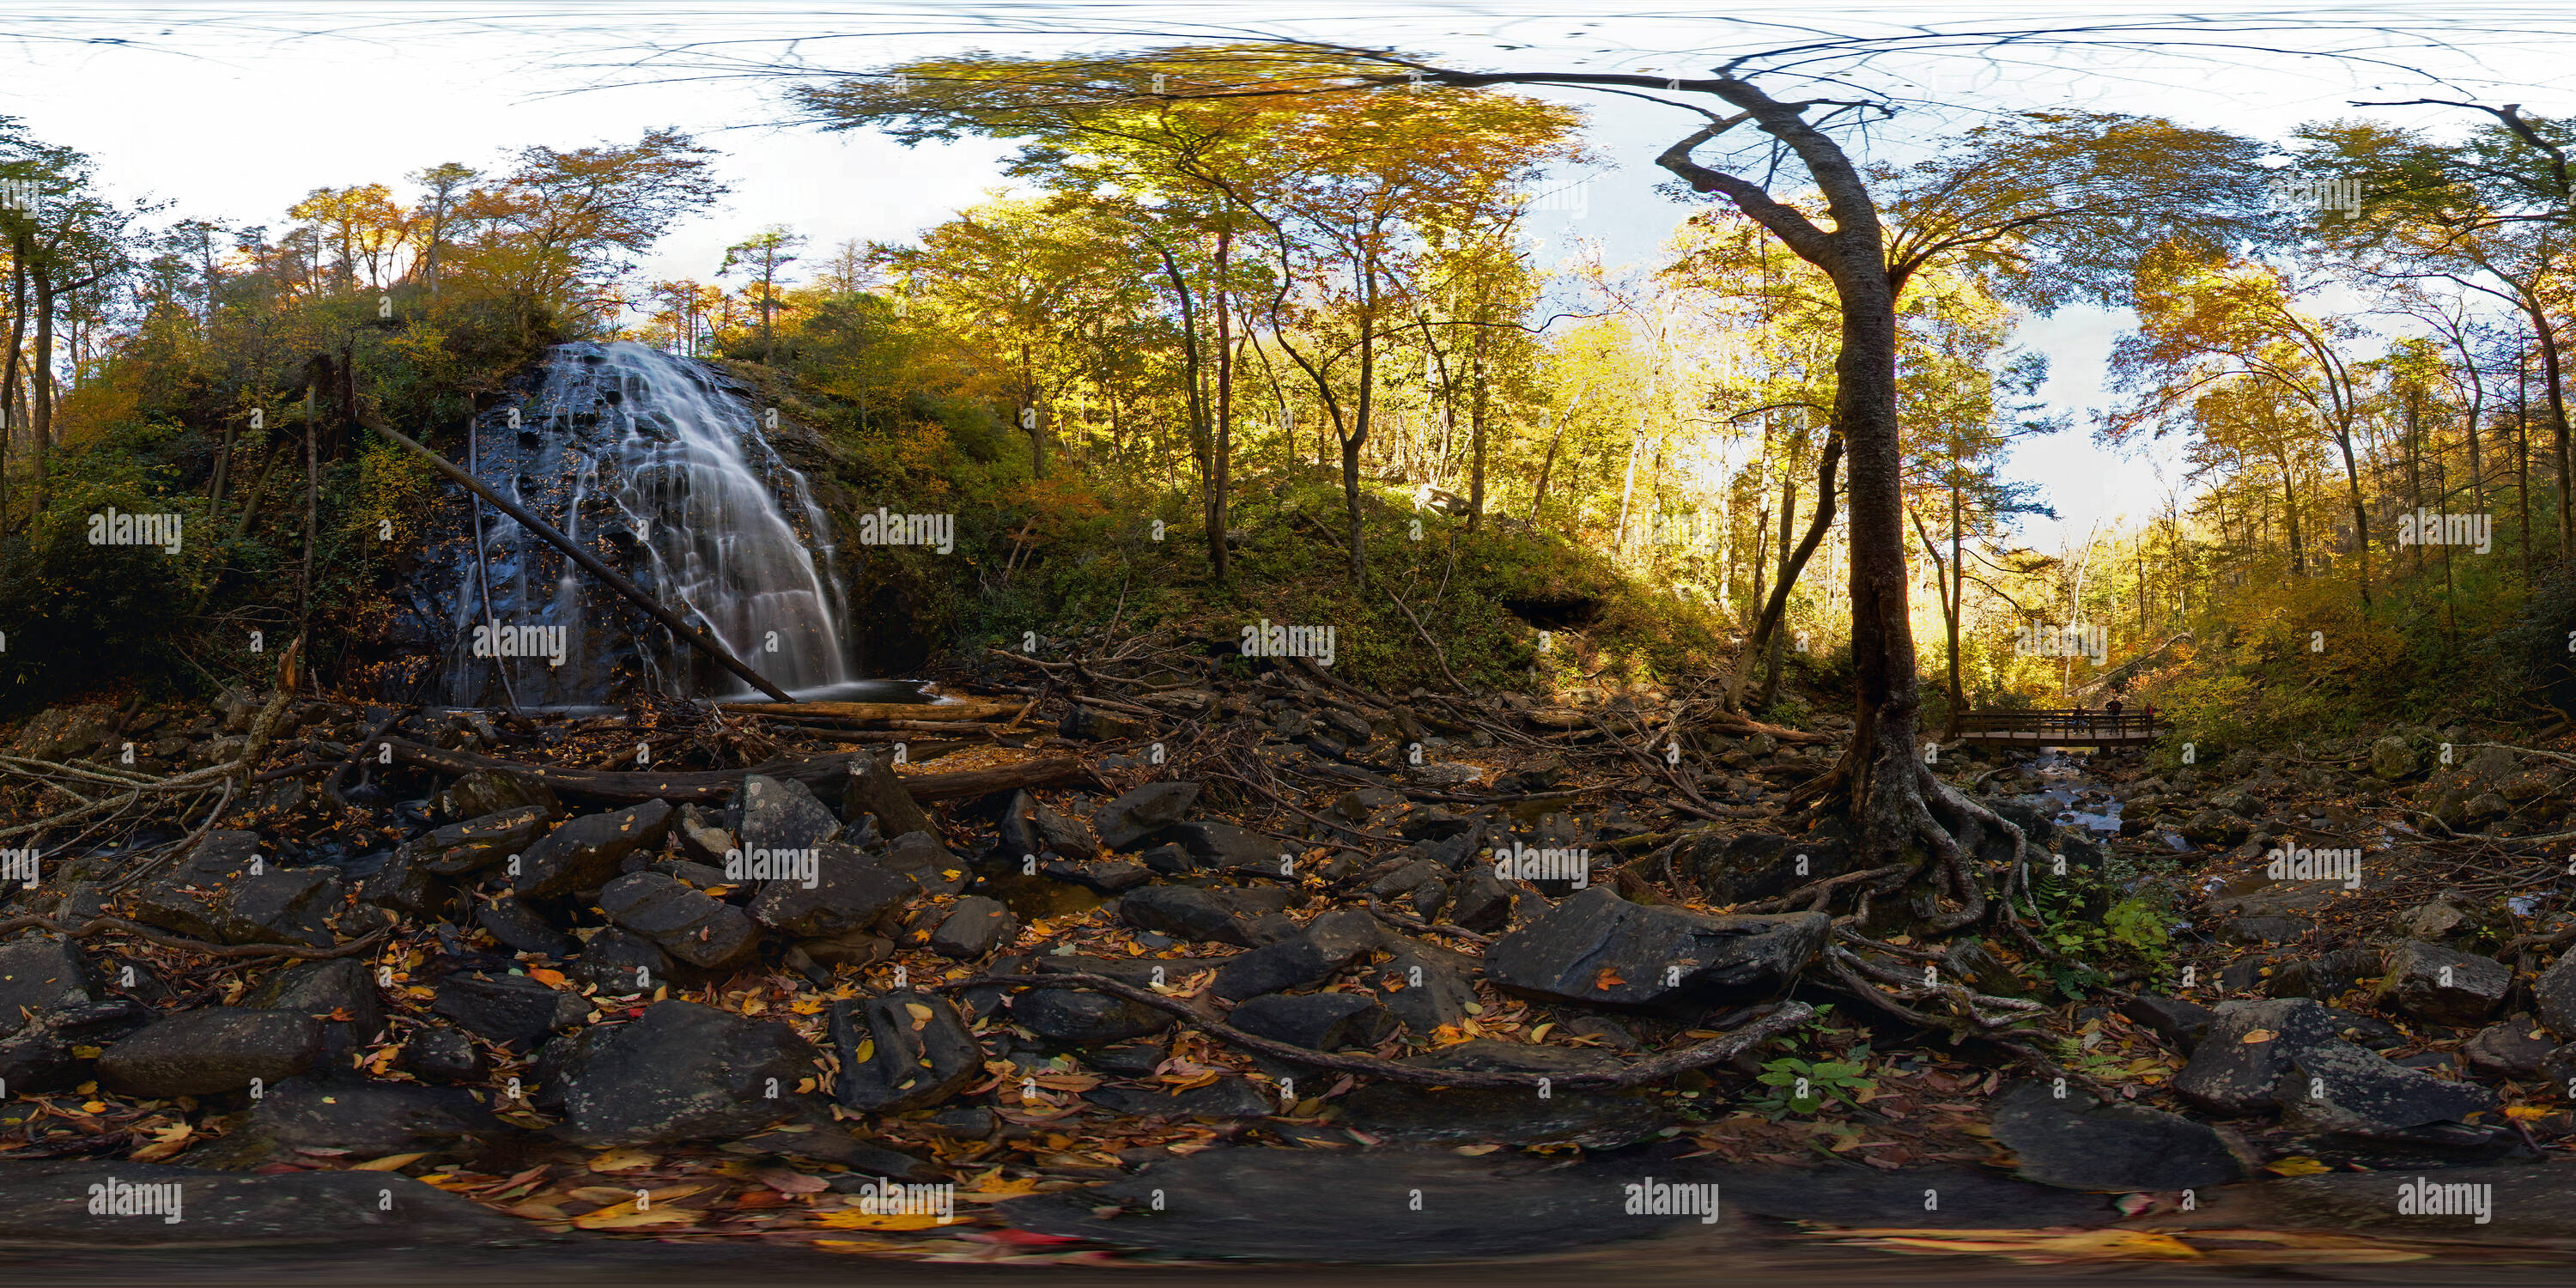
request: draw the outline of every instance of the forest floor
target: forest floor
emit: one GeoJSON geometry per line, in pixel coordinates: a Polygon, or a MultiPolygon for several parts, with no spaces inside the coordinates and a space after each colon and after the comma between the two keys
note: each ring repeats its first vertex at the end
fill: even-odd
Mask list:
{"type": "Polygon", "coordinates": [[[942,678],[942,708],[644,706],[612,716],[406,709],[237,691],[212,710],[69,704],[28,720],[0,759],[0,844],[38,864],[0,911],[0,1245],[38,1259],[95,1241],[147,1249],[532,1248],[574,1259],[641,1239],[739,1270],[747,1257],[1127,1265],[1495,1262],[1531,1274],[1610,1259],[1648,1283],[1722,1252],[1789,1277],[1825,1249],[1855,1273],[2154,1262],[2178,1271],[2329,1264],[2396,1278],[2461,1261],[2545,1266],[2575,1243],[2576,969],[2550,960],[2576,933],[2565,749],[2426,729],[2160,771],[2143,754],[1944,751],[1937,768],[2030,834],[2025,930],[1931,944],[1818,909],[1849,857],[1836,823],[1796,831],[1786,796],[1830,766],[1847,721],[1783,730],[1722,714],[1703,692],[1572,692],[1554,701],[1367,692],[1301,661],[1221,668],[1160,636],[1050,660],[991,654],[942,678]],[[2011,1046],[1915,1021],[1970,992],[2013,1013],[2011,1046]],[[163,1217],[152,1187],[176,1183],[185,1219],[163,1217]]]}

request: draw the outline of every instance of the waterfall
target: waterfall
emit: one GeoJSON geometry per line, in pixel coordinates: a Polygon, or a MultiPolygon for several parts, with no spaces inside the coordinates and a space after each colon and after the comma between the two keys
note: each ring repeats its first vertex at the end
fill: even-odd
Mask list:
{"type": "MultiPolygon", "coordinates": [[[[472,466],[478,478],[554,524],[783,688],[806,693],[849,685],[857,676],[846,637],[846,586],[836,570],[832,528],[802,473],[786,464],[740,386],[719,369],[636,343],[570,344],[555,347],[533,393],[477,415],[472,466]]],[[[489,506],[480,506],[481,553],[470,535],[456,545],[450,625],[457,639],[439,671],[442,701],[459,706],[579,706],[609,701],[629,685],[673,696],[734,697],[749,690],[535,535],[489,506]]]]}

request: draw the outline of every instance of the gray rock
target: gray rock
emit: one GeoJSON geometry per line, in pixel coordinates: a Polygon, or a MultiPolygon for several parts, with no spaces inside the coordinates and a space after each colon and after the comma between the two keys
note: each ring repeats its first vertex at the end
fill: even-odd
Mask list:
{"type": "Polygon", "coordinates": [[[1139,1118],[1253,1118],[1271,1115],[1277,1106],[1244,1078],[1228,1076],[1208,1085],[1173,1094],[1106,1084],[1083,1093],[1085,1101],[1114,1113],[1139,1118]]]}
{"type": "Polygon", "coordinates": [[[2215,1113],[2240,1115],[2254,1113],[2271,1105],[2274,1086],[2291,1070],[2296,1052],[2339,1040],[2334,1021],[2324,1006],[2309,998],[2291,998],[2256,1002],[2236,1001],[2222,1003],[2187,1065],[2175,1079],[2173,1089],[2191,1104],[2215,1113]]]}
{"type": "Polygon", "coordinates": [[[1610,1006],[1648,1006],[1681,1003],[1712,1004],[1747,1001],[1776,994],[1791,983],[1824,942],[1829,920],[1823,913],[1719,917],[1631,903],[1605,887],[1591,887],[1496,941],[1486,952],[1486,975],[1498,987],[1535,997],[1610,1006]]]}
{"type": "Polygon", "coordinates": [[[336,1056],[373,1042],[384,1031],[385,1017],[374,977],[363,960],[352,957],[303,962],[278,968],[241,999],[247,1007],[301,1012],[324,1024],[326,1053],[336,1056]]]}
{"type": "Polygon", "coordinates": [[[854,828],[868,818],[875,818],[878,832],[889,837],[916,832],[936,832],[936,821],[916,802],[889,763],[875,756],[863,756],[851,760],[843,788],[842,819],[854,828]]]}
{"type": "Polygon", "coordinates": [[[96,1065],[103,1084],[127,1094],[155,1098],[229,1093],[246,1089],[256,1080],[268,1085],[307,1071],[323,1053],[323,1025],[303,1013],[248,1008],[216,1007],[167,1015],[105,1049],[96,1065]]]}
{"type": "Polygon", "coordinates": [[[1311,1050],[1325,1051],[1374,1046],[1394,1033],[1395,1021],[1369,994],[1353,992],[1258,996],[1237,1006],[1229,1016],[1229,1022],[1245,1032],[1311,1050]]]}
{"type": "Polygon", "coordinates": [[[1077,884],[1105,895],[1114,895],[1149,884],[1154,875],[1152,870],[1141,863],[1107,860],[1088,860],[1084,861],[1050,860],[1040,864],[1040,875],[1077,884]]]}
{"type": "Polygon", "coordinates": [[[1480,864],[1466,866],[1453,888],[1454,905],[1451,911],[1451,923],[1467,930],[1486,933],[1502,930],[1510,923],[1513,889],[1497,877],[1491,867],[1480,864]]]}
{"type": "Polygon", "coordinates": [[[106,989],[97,971],[77,943],[64,937],[31,935],[0,944],[0,1038],[16,1033],[27,1024],[30,1013],[40,1017],[48,1011],[86,1006],[103,998],[106,989]]]}
{"type": "Polygon", "coordinates": [[[2292,961],[2280,967],[2271,978],[2267,992],[2274,998],[2306,997],[2321,1001],[2330,1000],[2380,976],[2384,969],[2383,954],[2375,948],[2351,947],[2292,961]]]}
{"type": "Polygon", "coordinates": [[[499,1138],[509,1130],[468,1090],[359,1079],[294,1077],[268,1087],[252,1109],[246,1130],[223,1140],[226,1155],[246,1164],[254,1151],[283,1152],[304,1149],[339,1149],[360,1160],[499,1138]]]}
{"type": "Polygon", "coordinates": [[[698,804],[684,804],[675,819],[669,833],[683,855],[694,862],[721,867],[729,856],[742,848],[734,833],[720,824],[698,804]]]}
{"type": "Polygon", "coordinates": [[[262,870],[236,877],[226,889],[214,910],[215,939],[226,944],[293,944],[325,948],[336,942],[328,917],[344,904],[344,889],[331,869],[315,867],[279,867],[262,864],[262,870]]]}
{"type": "Polygon", "coordinates": [[[14,1163],[0,1173],[0,1239],[96,1249],[192,1244],[233,1251],[212,1254],[239,1257],[244,1246],[361,1245],[370,1250],[417,1247],[505,1246],[533,1241],[526,1223],[397,1173],[321,1170],[264,1175],[116,1161],[67,1160],[14,1163]],[[93,1186],[179,1184],[181,1218],[90,1213],[93,1186]]]}
{"type": "Polygon", "coordinates": [[[2368,755],[2370,773],[2383,781],[2392,782],[2414,775],[2420,768],[2420,759],[2410,743],[2404,738],[2392,735],[2380,738],[2371,744],[2368,755]]]}
{"type": "Polygon", "coordinates": [[[793,1111],[799,1081],[820,1075],[815,1051],[784,1023],[756,1021],[695,1003],[675,1000],[653,1003],[637,1021],[621,1025],[594,1025],[569,1040],[560,1062],[560,1097],[565,1116],[555,1134],[585,1146],[658,1144],[738,1135],[767,1126],[793,1111]]]}
{"type": "Polygon", "coordinates": [[[1020,932],[1017,918],[1001,902],[982,896],[967,896],[960,899],[940,922],[930,939],[930,948],[939,955],[962,960],[975,960],[1008,945],[1020,932]]]}
{"type": "Polygon", "coordinates": [[[453,885],[427,872],[418,861],[399,850],[386,854],[380,866],[357,883],[354,893],[358,902],[418,918],[440,920],[449,918],[458,897],[453,885]]]}
{"type": "Polygon", "coordinates": [[[767,928],[799,938],[825,938],[870,928],[921,894],[921,885],[911,877],[872,861],[859,851],[837,843],[824,843],[817,847],[816,885],[810,889],[793,880],[775,880],[764,884],[749,906],[749,918],[767,928]]]}
{"type": "Polygon", "coordinates": [[[1439,949],[1407,942],[1395,946],[1389,961],[1368,971],[1366,978],[1379,1000],[1404,1028],[1418,1038],[1428,1039],[1443,1025],[1460,1025],[1471,1014],[1466,1007],[1478,1000],[1469,977],[1474,959],[1439,949]]]}
{"type": "Polygon", "coordinates": [[[571,957],[578,949],[578,942],[555,928],[525,902],[513,897],[503,897],[477,903],[476,922],[498,942],[513,952],[532,953],[559,960],[571,957]]]}
{"type": "Polygon", "coordinates": [[[2541,1021],[2554,1034],[2564,1041],[2576,1041],[2576,950],[2563,953],[2552,966],[2537,977],[2531,986],[2534,1002],[2541,1021]]]}
{"type": "Polygon", "coordinates": [[[426,873],[439,876],[468,875],[499,864],[511,855],[519,853],[546,833],[548,822],[557,811],[544,806],[524,805],[441,826],[398,847],[397,855],[426,873]]]}
{"type": "Polygon", "coordinates": [[[1199,785],[1192,782],[1151,783],[1122,795],[1093,813],[1092,824],[1102,845],[1112,850],[1127,850],[1180,820],[1199,794],[1199,785]]]}
{"type": "Polygon", "coordinates": [[[457,819],[471,819],[530,806],[542,807],[549,816],[559,816],[564,812],[554,793],[539,780],[479,767],[465,774],[438,795],[435,802],[442,816],[457,819]]]}
{"type": "Polygon", "coordinates": [[[92,1057],[82,1055],[82,1048],[99,1048],[134,1032],[153,1020],[153,1013],[138,1002],[122,997],[46,1011],[0,1042],[0,1082],[17,1095],[71,1090],[91,1078],[92,1057]]]}
{"type": "Polygon", "coordinates": [[[831,1037],[841,1070],[834,1089],[840,1104],[863,1112],[892,1114],[923,1108],[945,1101],[982,1077],[984,1051],[953,1004],[939,995],[904,992],[878,998],[832,1002],[830,1012],[831,1037]]]}
{"type": "Polygon", "coordinates": [[[621,811],[577,818],[561,825],[527,847],[522,855],[521,872],[511,887],[514,894],[527,899],[556,898],[602,888],[617,877],[621,863],[628,855],[660,846],[673,814],[668,804],[656,798],[621,811]]]}
{"type": "Polygon", "coordinates": [[[1229,873],[1281,879],[1294,877],[1294,846],[1226,823],[1189,822],[1175,824],[1166,830],[1170,837],[1188,852],[1199,867],[1229,873]]]}
{"type": "Polygon", "coordinates": [[[1093,1046],[1125,1041],[1165,1030],[1174,1023],[1174,1016],[1156,1009],[1094,992],[1051,988],[1029,990],[1011,1003],[1010,1014],[1013,1022],[1049,1041],[1076,1046],[1093,1046]]]}
{"type": "Polygon", "coordinates": [[[670,980],[671,960],[652,940],[620,928],[610,927],[594,932],[566,973],[573,979],[610,995],[630,995],[650,992],[670,980]]]}
{"type": "Polygon", "coordinates": [[[839,833],[841,823],[801,781],[748,774],[738,800],[742,816],[739,827],[740,847],[747,855],[762,851],[806,851],[839,833]]]}
{"type": "Polygon", "coordinates": [[[2479,1031],[2462,1047],[2462,1054],[2471,1066],[2493,1075],[2509,1078],[2531,1078],[2541,1073],[2544,1062],[2560,1044],[2526,1016],[2517,1020],[2491,1025],[2479,1031]]]}
{"type": "Polygon", "coordinates": [[[2276,1086],[2274,1099],[2284,1111],[2286,1123],[2298,1129],[2374,1137],[2432,1124],[2455,1122],[2472,1112],[2494,1109],[2499,1102],[2491,1092],[2474,1084],[2453,1082],[2395,1064],[2381,1056],[2343,1041],[2317,1044],[2292,1054],[2293,1071],[2276,1086]]]}
{"type": "Polygon", "coordinates": [[[2195,845],[2234,846],[2244,841],[2251,831],[2243,817],[2223,810],[2204,808],[2192,814],[2179,825],[2178,831],[2185,840],[2195,845]]]}
{"type": "Polygon", "coordinates": [[[1137,928],[1186,940],[1226,943],[1249,947],[1255,942],[1242,923],[1242,906],[1217,891],[1190,886],[1162,885],[1138,888],[1120,898],[1118,918],[1137,928]]]}
{"type": "Polygon", "coordinates": [[[582,1022],[592,1010],[579,995],[556,990],[526,975],[475,971],[452,974],[435,983],[431,1011],[499,1045],[522,1052],[534,1049],[558,1028],[582,1022]]]}
{"type": "Polygon", "coordinates": [[[2387,953],[2387,971],[2380,992],[2407,1015],[2439,1024],[2465,1028],[2483,1022],[2499,1009],[2512,982],[2510,969],[2494,959],[2419,941],[2408,941],[2387,953]]]}
{"type": "Polygon", "coordinates": [[[2154,1109],[2123,1104],[2103,1105],[2081,1090],[2070,1088],[2065,1099],[2056,1098],[2053,1086],[2020,1081],[1995,1103],[1991,1120],[1995,1139],[2015,1151],[2019,1177],[2068,1189],[2115,1193],[2198,1189],[2241,1180],[2242,1170],[2214,1128],[2154,1109]]]}
{"type": "Polygon", "coordinates": [[[2121,1014],[2156,1033],[2174,1049],[2187,1056],[2193,1053],[2202,1037],[2207,1033],[2213,1014],[2209,1008],[2187,1001],[2150,993],[2137,993],[2122,1004],[2121,1014]]]}
{"type": "Polygon", "coordinates": [[[401,1048],[397,1058],[400,1068],[427,1082],[458,1083],[479,1083],[489,1072],[488,1065],[469,1037],[455,1030],[443,1028],[422,1028],[414,1032],[401,1048]]]}
{"type": "Polygon", "coordinates": [[[750,957],[757,950],[757,932],[751,918],[739,909],[662,873],[645,871],[616,878],[600,891],[599,906],[613,924],[649,940],[678,961],[709,969],[733,965],[750,957]]]}
{"type": "Polygon", "coordinates": [[[1380,944],[1383,935],[1374,917],[1362,909],[1345,909],[1321,914],[1291,936],[1229,959],[1219,970],[1212,991],[1218,997],[1235,1001],[1321,982],[1380,944]]]}
{"type": "Polygon", "coordinates": [[[965,886],[965,864],[935,835],[926,831],[901,834],[890,842],[879,862],[887,870],[910,878],[926,892],[941,895],[959,893],[965,886]]]}

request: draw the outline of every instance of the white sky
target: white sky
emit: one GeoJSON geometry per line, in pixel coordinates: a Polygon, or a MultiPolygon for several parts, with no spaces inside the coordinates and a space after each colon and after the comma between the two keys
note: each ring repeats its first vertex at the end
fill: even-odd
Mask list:
{"type": "MultiPolygon", "coordinates": [[[[865,68],[936,51],[1143,47],[1154,30],[1290,34],[1429,51],[1460,64],[1699,74],[1732,52],[1807,38],[1784,25],[1754,30],[1700,8],[1659,6],[1570,20],[1561,2],[1337,4],[1282,22],[1276,3],[991,3],[827,6],[783,0],[555,0],[547,4],[446,2],[122,4],[24,0],[0,20],[0,112],[21,117],[37,137],[88,151],[120,196],[176,198],[172,214],[283,226],[285,208],[314,187],[383,181],[447,160],[490,167],[508,147],[630,141],[649,126],[676,125],[722,151],[731,197],[673,231],[645,272],[711,279],[725,245],[767,223],[787,223],[812,238],[811,256],[846,238],[906,239],[996,185],[1002,146],[986,142],[905,150],[874,136],[776,127],[775,81],[735,78],[617,87],[643,46],[689,46],[692,57],[777,55],[788,38],[833,37],[796,48],[815,67],[865,68]]],[[[2540,3],[2306,3],[2240,8],[2197,39],[2278,48],[2368,47],[2393,66],[2245,50],[2213,51],[2202,61],[2114,52],[2001,64],[1974,52],[1890,60],[1857,83],[1935,103],[2152,112],[2276,139],[2300,121],[2370,112],[2403,122],[2455,126],[2465,114],[2442,108],[2350,108],[2348,100],[2436,98],[2526,102],[2543,115],[2576,114],[2558,85],[2576,44],[2576,12],[2540,3]],[[2458,24],[2447,48],[2370,29],[2458,24]]],[[[2022,341],[2052,357],[2051,403],[2076,413],[2077,428],[2018,448],[2011,472],[2040,482],[2074,534],[2160,509],[2164,487],[2151,456],[2114,454],[2091,443],[2085,411],[2102,404],[2101,367],[2124,316],[2072,309],[2025,326],[2022,341]]],[[[1564,229],[1604,243],[1612,260],[1643,264],[1689,208],[1660,199],[1652,159],[1691,119],[1672,108],[1570,90],[1554,96],[1592,111],[1595,144],[1607,163],[1592,176],[1586,214],[1553,216],[1564,229]]],[[[2068,4],[1727,6],[1732,19],[1881,35],[1913,22],[2032,29],[2119,21],[2122,8],[2074,0],[2068,4]]],[[[2055,550],[2061,534],[2046,522],[2029,524],[2032,545],[2055,550]]],[[[1876,135],[1901,160],[1908,120],[1876,135]]]]}

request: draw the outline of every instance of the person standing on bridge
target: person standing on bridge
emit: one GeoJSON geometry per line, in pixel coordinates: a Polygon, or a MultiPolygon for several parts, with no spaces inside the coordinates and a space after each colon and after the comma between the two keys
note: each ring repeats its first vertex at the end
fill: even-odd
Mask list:
{"type": "Polygon", "coordinates": [[[2109,715],[2116,717],[2120,715],[2123,709],[2123,702],[2115,695],[2106,705],[2106,710],[2109,715]]]}

